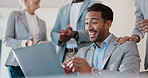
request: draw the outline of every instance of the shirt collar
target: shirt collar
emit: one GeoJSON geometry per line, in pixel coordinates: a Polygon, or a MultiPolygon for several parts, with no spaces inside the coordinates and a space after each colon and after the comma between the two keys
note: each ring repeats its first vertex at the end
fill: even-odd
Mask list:
{"type": "Polygon", "coordinates": [[[28,17],[36,18],[36,14],[34,15],[29,14],[26,10],[25,12],[28,17]]]}
{"type": "MultiPolygon", "coordinates": [[[[110,35],[101,43],[101,48],[102,48],[109,45],[110,41],[112,37],[112,34],[108,34],[110,35]]],[[[92,44],[95,49],[96,47],[98,46],[94,43],[92,44]]]]}

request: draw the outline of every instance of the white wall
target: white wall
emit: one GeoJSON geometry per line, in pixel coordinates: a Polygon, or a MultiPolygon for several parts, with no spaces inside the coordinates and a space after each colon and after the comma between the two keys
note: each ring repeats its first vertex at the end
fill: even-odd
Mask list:
{"type": "MultiPolygon", "coordinates": [[[[115,34],[115,35],[119,37],[122,36],[129,35],[127,36],[131,35],[132,31],[133,31],[135,18],[134,14],[135,8],[134,4],[134,0],[100,0],[105,4],[106,4],[112,8],[114,12],[114,20],[113,24],[111,28],[111,32],[115,34]]],[[[38,16],[46,21],[47,27],[48,33],[47,31],[48,40],[51,40],[49,33],[51,30],[54,24],[55,20],[55,19],[57,15],[58,8],[42,8],[37,11],[38,16]]],[[[0,39],[2,39],[3,32],[4,28],[6,25],[7,20],[8,16],[12,10],[17,9],[15,8],[4,8],[0,7],[0,39]]],[[[0,71],[1,71],[2,74],[1,78],[7,78],[8,74],[7,76],[6,70],[7,72],[5,65],[4,67],[4,63],[7,57],[9,49],[3,46],[2,51],[2,62],[0,66],[2,66],[0,71]]],[[[138,45],[139,50],[141,59],[142,60],[141,65],[141,71],[145,70],[144,69],[143,64],[145,52],[145,39],[143,39],[138,45]]]]}

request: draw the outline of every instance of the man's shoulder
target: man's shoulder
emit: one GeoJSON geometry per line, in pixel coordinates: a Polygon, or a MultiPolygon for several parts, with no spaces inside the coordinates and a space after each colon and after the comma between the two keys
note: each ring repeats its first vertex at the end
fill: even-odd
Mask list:
{"type": "Polygon", "coordinates": [[[121,46],[128,46],[126,47],[131,46],[137,46],[137,44],[133,41],[127,41],[120,45],[121,46]]]}
{"type": "Polygon", "coordinates": [[[63,9],[68,8],[71,3],[72,2],[65,4],[59,9],[63,9]]]}
{"type": "Polygon", "coordinates": [[[79,55],[83,55],[88,53],[87,52],[92,48],[92,45],[88,46],[86,46],[79,49],[77,54],[79,55]]]}
{"type": "Polygon", "coordinates": [[[126,53],[130,53],[131,55],[131,53],[138,54],[138,49],[137,44],[133,41],[127,41],[122,44],[118,45],[117,46],[117,47],[115,51],[116,54],[116,52],[122,54],[122,52],[128,54],[126,53]]]}
{"type": "Polygon", "coordinates": [[[118,45],[117,43],[117,39],[119,39],[113,34],[112,38],[113,44],[116,44],[120,47],[127,46],[127,47],[132,45],[137,46],[137,44],[133,41],[126,41],[122,44],[118,45]]]}
{"type": "Polygon", "coordinates": [[[23,11],[25,10],[15,10],[11,11],[11,14],[15,14],[19,15],[23,14],[23,11]]]}
{"type": "Polygon", "coordinates": [[[59,12],[64,12],[68,10],[70,3],[65,5],[64,5],[59,8],[59,12]]]}

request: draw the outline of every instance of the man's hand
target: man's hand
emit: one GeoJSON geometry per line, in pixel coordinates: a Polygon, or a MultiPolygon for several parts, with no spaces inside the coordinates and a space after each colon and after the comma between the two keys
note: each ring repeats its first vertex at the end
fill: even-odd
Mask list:
{"type": "Polygon", "coordinates": [[[125,43],[123,42],[130,41],[139,42],[139,39],[137,35],[132,35],[131,37],[127,36],[123,37],[119,37],[118,40],[117,40],[119,45],[125,43]]]}
{"type": "Polygon", "coordinates": [[[69,34],[71,37],[72,38],[77,39],[78,36],[75,36],[79,34],[78,33],[77,31],[73,31],[72,26],[71,28],[68,24],[67,27],[67,29],[69,33],[69,34]]]}
{"type": "Polygon", "coordinates": [[[144,19],[140,21],[136,24],[138,25],[141,32],[146,33],[148,32],[148,19],[144,19]]]}
{"type": "Polygon", "coordinates": [[[61,30],[59,34],[59,41],[62,42],[66,42],[70,40],[72,38],[67,34],[69,33],[68,30],[61,30]]]}
{"type": "Polygon", "coordinates": [[[59,34],[59,41],[62,42],[66,42],[70,40],[70,39],[74,37],[75,33],[75,31],[73,31],[72,26],[71,28],[68,24],[66,27],[68,29],[64,30],[61,30],[59,34]]]}
{"type": "Polygon", "coordinates": [[[78,72],[82,74],[91,74],[91,68],[93,67],[90,67],[86,60],[82,58],[78,57],[75,57],[66,65],[70,68],[72,68],[72,72],[78,72]]]}
{"type": "Polygon", "coordinates": [[[70,60],[69,60],[65,62],[64,62],[61,64],[66,74],[72,74],[72,68],[68,67],[67,65],[70,60]]]}
{"type": "MultiPolygon", "coordinates": [[[[118,41],[118,44],[122,44],[126,41],[132,41],[136,42],[136,43],[140,41],[139,37],[136,35],[132,35],[131,37],[127,36],[123,37],[119,37],[117,41],[118,41]]],[[[148,19],[144,19],[140,21],[136,24],[138,25],[141,32],[146,33],[148,32],[148,19]]]]}

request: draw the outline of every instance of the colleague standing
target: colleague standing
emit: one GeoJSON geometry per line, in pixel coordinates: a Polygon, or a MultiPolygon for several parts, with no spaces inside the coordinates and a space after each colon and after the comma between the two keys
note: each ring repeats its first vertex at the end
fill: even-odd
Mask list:
{"type": "MultiPolygon", "coordinates": [[[[45,21],[41,20],[35,13],[35,12],[39,7],[40,9],[40,0],[19,0],[21,6],[23,10],[17,11],[12,11],[8,19],[6,29],[4,35],[3,41],[6,46],[7,47],[11,47],[13,49],[29,46],[36,44],[41,41],[47,41],[46,32],[46,26],[45,21]]],[[[12,50],[11,50],[8,57],[5,65],[7,66],[10,78],[14,78],[25,77],[18,63],[15,58],[15,57],[12,52],[12,50]]]]}
{"type": "Polygon", "coordinates": [[[54,26],[51,32],[51,37],[53,42],[59,46],[59,48],[58,52],[59,58],[61,62],[69,59],[74,56],[77,52],[79,48],[90,45],[91,44],[91,40],[90,42],[87,32],[85,30],[85,18],[87,11],[87,7],[88,7],[95,3],[101,3],[101,2],[93,0],[72,0],[70,3],[64,6],[59,10],[57,18],[54,26]]]}
{"type": "MultiPolygon", "coordinates": [[[[121,44],[125,42],[126,41],[135,41],[136,43],[140,42],[140,40],[144,38],[145,33],[147,33],[148,31],[148,4],[147,6],[148,0],[135,0],[135,4],[136,8],[135,14],[136,18],[135,27],[133,31],[132,36],[130,36],[120,37],[118,40],[118,44],[121,44]]],[[[145,65],[145,70],[147,70],[148,68],[148,34],[145,35],[147,35],[146,38],[147,36],[146,43],[146,49],[145,62],[144,67],[145,65]]]]}

